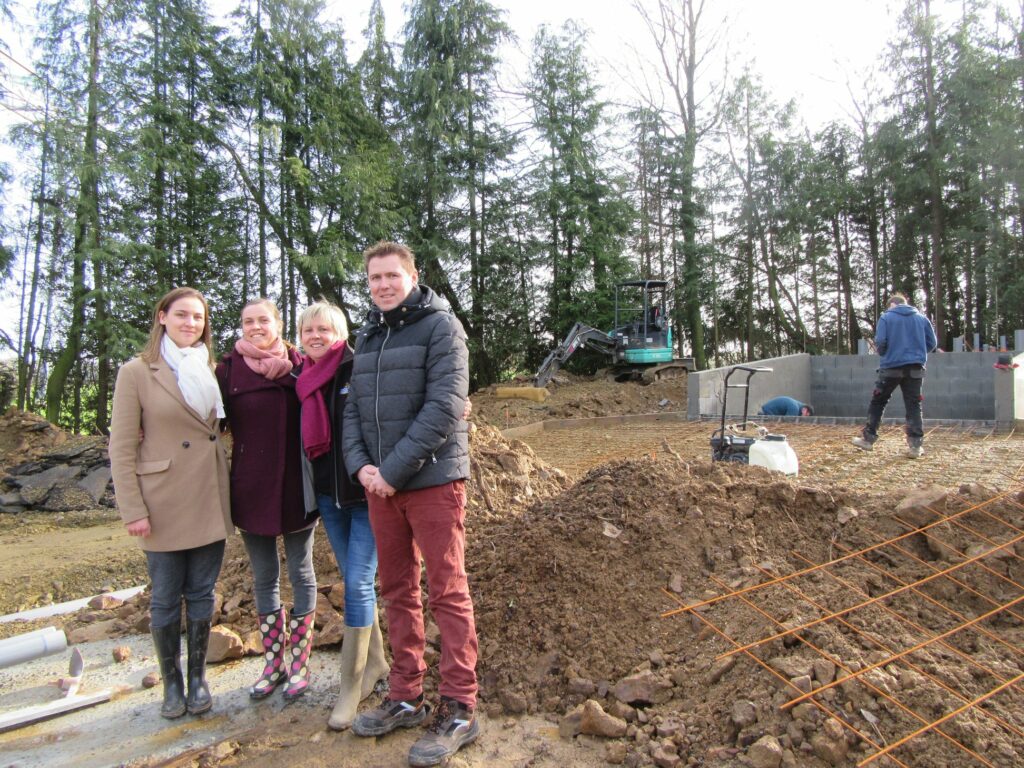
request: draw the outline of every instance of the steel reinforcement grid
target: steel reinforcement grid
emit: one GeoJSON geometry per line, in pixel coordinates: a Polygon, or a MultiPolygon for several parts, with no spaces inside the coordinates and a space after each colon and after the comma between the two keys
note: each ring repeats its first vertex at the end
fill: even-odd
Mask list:
{"type": "Polygon", "coordinates": [[[664,592],[680,605],[661,614],[665,618],[689,614],[724,640],[727,648],[718,658],[746,656],[779,682],[789,698],[781,707],[807,718],[812,707],[855,737],[863,756],[856,765],[934,766],[931,740],[943,740],[955,754],[950,765],[1004,766],[1024,763],[1024,716],[1020,695],[1024,664],[1024,586],[1020,583],[1024,548],[1024,490],[1019,467],[1007,473],[1010,488],[981,499],[953,493],[942,507],[925,505],[894,516],[905,532],[852,550],[833,542],[831,559],[815,563],[798,553],[791,553],[791,573],[760,565],[753,581],[734,589],[712,575],[719,595],[686,605],[676,593],[664,592]],[[792,669],[779,662],[782,646],[818,662],[818,672],[791,677],[792,669]],[[739,611],[749,615],[749,621],[727,620],[739,611]]]}

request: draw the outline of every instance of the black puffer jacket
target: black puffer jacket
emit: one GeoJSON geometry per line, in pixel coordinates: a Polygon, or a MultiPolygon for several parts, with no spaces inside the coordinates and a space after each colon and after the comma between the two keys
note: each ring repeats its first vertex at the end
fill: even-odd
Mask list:
{"type": "Polygon", "coordinates": [[[468,352],[463,328],[451,312],[448,303],[427,286],[420,285],[397,307],[384,314],[375,308],[368,313],[366,324],[357,333],[355,356],[349,396],[345,409],[342,445],[346,467],[353,479],[364,465],[377,466],[383,479],[397,490],[412,490],[436,486],[469,477],[468,424],[461,418],[468,393],[468,352]]]}

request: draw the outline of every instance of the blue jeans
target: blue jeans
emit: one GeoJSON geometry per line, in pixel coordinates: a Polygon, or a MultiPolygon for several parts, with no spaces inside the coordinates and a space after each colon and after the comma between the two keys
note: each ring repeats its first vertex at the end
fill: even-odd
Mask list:
{"type": "Polygon", "coordinates": [[[377,605],[374,584],[377,566],[377,553],[374,536],[370,526],[368,508],[365,502],[347,505],[342,508],[336,506],[332,497],[328,495],[318,495],[317,500],[320,513],[343,579],[345,594],[344,618],[346,626],[359,627],[371,626],[377,605]]]}
{"type": "MultiPolygon", "coordinates": [[[[280,564],[276,536],[263,536],[242,531],[242,535],[249,557],[254,579],[255,604],[259,615],[275,612],[281,607],[280,592],[280,564]]],[[[283,535],[288,573],[293,591],[293,601],[292,616],[303,616],[314,610],[316,605],[316,580],[312,557],[312,549],[315,526],[283,535]]]]}
{"type": "Polygon", "coordinates": [[[187,608],[188,619],[192,621],[205,621],[212,617],[214,602],[214,588],[221,569],[226,541],[220,540],[207,545],[190,549],[173,551],[145,551],[151,587],[151,626],[157,628],[181,625],[181,601],[184,596],[187,608]]]}

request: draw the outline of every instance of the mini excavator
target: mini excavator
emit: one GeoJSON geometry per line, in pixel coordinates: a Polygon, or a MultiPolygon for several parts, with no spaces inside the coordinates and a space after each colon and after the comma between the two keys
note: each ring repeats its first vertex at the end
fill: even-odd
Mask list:
{"type": "Polygon", "coordinates": [[[616,285],[614,327],[609,333],[580,322],[575,324],[562,342],[547,356],[534,378],[534,387],[543,388],[576,351],[583,346],[612,358],[610,374],[616,381],[639,380],[646,384],[662,379],[684,377],[695,367],[693,357],[674,358],[672,331],[666,312],[666,298],[668,282],[664,280],[633,280],[616,285]]]}

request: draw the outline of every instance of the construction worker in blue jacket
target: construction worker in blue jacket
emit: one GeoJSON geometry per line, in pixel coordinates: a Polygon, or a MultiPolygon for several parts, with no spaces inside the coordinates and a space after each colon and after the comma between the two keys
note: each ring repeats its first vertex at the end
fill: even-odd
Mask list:
{"type": "Polygon", "coordinates": [[[928,353],[937,350],[937,341],[933,326],[926,316],[910,305],[902,294],[893,294],[888,301],[888,308],[879,319],[874,344],[881,358],[876,381],[869,407],[867,421],[860,436],[853,438],[853,444],[861,450],[871,451],[878,438],[877,430],[889,399],[898,386],[901,390],[905,405],[906,423],[907,455],[912,458],[923,457],[922,391],[928,353]]]}

